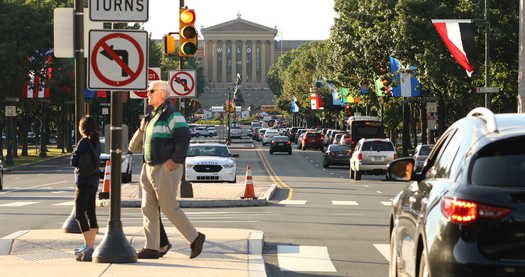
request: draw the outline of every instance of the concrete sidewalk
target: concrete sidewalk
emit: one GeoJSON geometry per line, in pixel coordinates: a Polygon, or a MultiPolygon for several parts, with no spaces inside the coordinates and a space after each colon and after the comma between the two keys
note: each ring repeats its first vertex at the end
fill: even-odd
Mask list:
{"type": "MultiPolygon", "coordinates": [[[[124,276],[128,277],[139,276],[222,276],[226,277],[247,276],[266,276],[264,262],[262,255],[263,233],[255,230],[239,229],[207,228],[199,228],[199,231],[205,233],[207,237],[203,251],[200,256],[194,259],[187,258],[190,252],[189,244],[174,228],[165,228],[173,248],[162,259],[144,260],[139,259],[137,263],[123,264],[107,264],[88,262],[77,262],[73,253],[73,249],[80,246],[83,241],[81,235],[63,233],[61,229],[22,231],[0,239],[0,271],[2,276],[102,276],[124,276]]],[[[124,232],[134,248],[138,250],[142,248],[145,240],[141,227],[125,227],[124,232]]],[[[100,243],[106,230],[102,228],[97,236],[96,244],[100,243]]]]}

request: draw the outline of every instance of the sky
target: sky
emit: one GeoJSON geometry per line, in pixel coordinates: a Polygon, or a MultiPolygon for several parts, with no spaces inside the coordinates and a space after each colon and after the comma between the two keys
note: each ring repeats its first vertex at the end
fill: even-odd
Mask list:
{"type": "MultiPolygon", "coordinates": [[[[333,24],[336,14],[333,9],[334,0],[185,0],[185,4],[188,8],[195,9],[197,19],[195,26],[199,29],[203,26],[208,27],[235,19],[240,12],[242,19],[269,27],[279,29],[275,40],[321,40],[329,38],[330,28],[333,24]]],[[[145,30],[152,33],[154,39],[161,38],[165,33],[178,31],[178,14],[179,0],[149,0],[149,21],[144,24],[145,30]]]]}

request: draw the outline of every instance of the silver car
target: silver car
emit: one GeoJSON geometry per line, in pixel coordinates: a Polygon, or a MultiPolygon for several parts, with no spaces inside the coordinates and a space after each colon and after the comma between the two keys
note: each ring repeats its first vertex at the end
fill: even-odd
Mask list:
{"type": "Polygon", "coordinates": [[[363,139],[359,140],[350,159],[350,179],[361,180],[362,174],[377,174],[375,175],[385,174],[387,169],[387,165],[389,162],[398,158],[398,156],[393,144],[389,139],[363,139]]]}
{"type": "Polygon", "coordinates": [[[416,147],[414,155],[416,171],[418,171],[423,167],[426,160],[434,145],[432,144],[418,144],[416,147]]]}

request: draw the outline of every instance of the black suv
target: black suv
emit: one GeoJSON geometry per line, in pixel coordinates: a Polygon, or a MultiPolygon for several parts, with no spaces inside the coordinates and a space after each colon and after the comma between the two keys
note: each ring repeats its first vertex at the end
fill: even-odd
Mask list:
{"type": "Polygon", "coordinates": [[[391,179],[399,181],[410,181],[409,185],[393,199],[390,221],[390,261],[389,276],[430,276],[434,277],[449,276],[525,276],[525,114],[494,114],[486,108],[475,108],[464,118],[454,123],[438,140],[421,171],[415,171],[415,160],[411,158],[403,158],[390,162],[387,173],[391,179]]]}

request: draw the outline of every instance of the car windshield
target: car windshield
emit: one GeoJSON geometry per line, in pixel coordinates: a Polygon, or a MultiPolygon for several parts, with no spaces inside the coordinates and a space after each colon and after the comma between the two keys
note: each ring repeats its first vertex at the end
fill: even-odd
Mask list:
{"type": "Polygon", "coordinates": [[[343,152],[349,150],[349,146],[343,145],[332,145],[329,147],[329,151],[338,152],[343,152]]]}
{"type": "Polygon", "coordinates": [[[227,157],[231,156],[227,148],[223,146],[204,146],[206,145],[198,146],[193,146],[193,145],[189,147],[187,156],[189,157],[202,156],[212,156],[227,157]]]}
{"type": "Polygon", "coordinates": [[[281,142],[288,142],[289,140],[289,138],[285,136],[276,136],[278,137],[274,137],[272,140],[272,141],[281,142]]]}
{"type": "Polygon", "coordinates": [[[471,183],[475,185],[515,186],[525,187],[525,178],[523,178],[523,172],[525,172],[525,136],[501,141],[491,144],[482,149],[479,153],[473,164],[471,171],[471,183]]]}
{"type": "Polygon", "coordinates": [[[391,142],[385,141],[367,141],[369,142],[364,142],[363,146],[361,150],[364,151],[394,151],[394,148],[391,142]]]}

